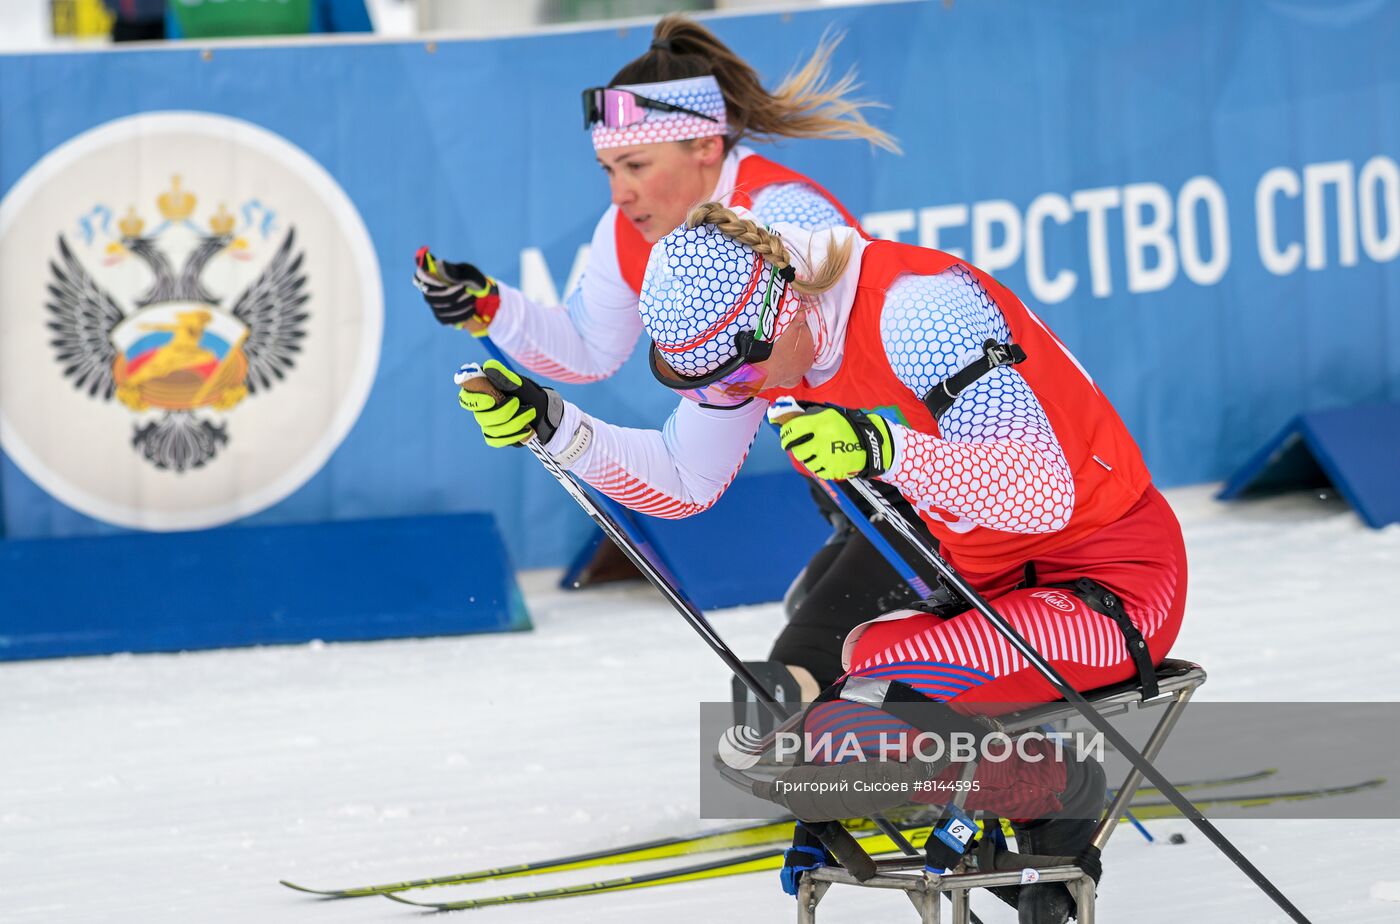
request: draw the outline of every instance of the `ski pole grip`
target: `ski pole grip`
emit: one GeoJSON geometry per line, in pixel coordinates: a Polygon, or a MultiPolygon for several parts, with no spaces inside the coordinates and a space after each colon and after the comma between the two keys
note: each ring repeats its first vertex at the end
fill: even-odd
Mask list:
{"type": "Polygon", "coordinates": [[[797,401],[789,396],[782,396],[773,402],[767,410],[767,418],[770,424],[780,427],[791,419],[804,413],[803,409],[797,401]]]}
{"type": "MultiPolygon", "coordinates": [[[[490,396],[497,405],[507,399],[492,383],[480,365],[475,363],[467,363],[462,365],[454,376],[454,381],[460,388],[469,392],[490,396]]],[[[532,429],[530,436],[522,444],[528,446],[538,440],[532,429]]]]}
{"type": "Polygon", "coordinates": [[[876,863],[839,821],[812,823],[803,822],[803,826],[816,835],[831,854],[853,877],[862,882],[872,879],[877,873],[876,863]]]}
{"type": "Polygon", "coordinates": [[[440,263],[433,255],[427,246],[422,246],[415,253],[415,263],[420,270],[446,284],[450,284],[452,280],[448,279],[442,272],[440,263]]]}
{"type": "Polygon", "coordinates": [[[464,390],[474,393],[490,396],[498,403],[504,401],[505,397],[491,382],[479,364],[473,363],[468,363],[462,365],[454,376],[454,383],[464,390]]]}

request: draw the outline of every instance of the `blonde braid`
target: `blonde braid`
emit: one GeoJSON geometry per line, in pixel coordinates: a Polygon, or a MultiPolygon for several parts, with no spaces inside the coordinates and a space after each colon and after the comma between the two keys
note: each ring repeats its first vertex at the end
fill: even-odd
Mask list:
{"type": "MultiPolygon", "coordinates": [[[[792,268],[792,260],[780,236],[750,220],[741,218],[732,210],[711,200],[693,208],[687,219],[687,227],[692,229],[704,224],[712,225],[725,236],[750,248],[778,272],[792,268]]],[[[848,239],[838,245],[832,238],[828,242],[826,258],[816,275],[808,280],[793,278],[789,285],[801,295],[818,296],[832,288],[839,280],[849,264],[854,242],[848,239]]]]}

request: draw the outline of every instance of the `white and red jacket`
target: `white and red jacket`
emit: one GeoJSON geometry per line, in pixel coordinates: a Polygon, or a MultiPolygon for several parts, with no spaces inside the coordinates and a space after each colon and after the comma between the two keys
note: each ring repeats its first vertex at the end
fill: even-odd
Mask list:
{"type": "MultiPolygon", "coordinates": [[[[563,305],[545,306],[531,301],[516,287],[500,284],[501,307],[489,327],[493,342],[531,372],[557,381],[575,383],[594,381],[611,376],[629,357],[643,328],[638,311],[638,297],[651,246],[615,205],[602,216],[594,232],[583,277],[563,305]]],[[[843,225],[856,227],[856,221],[832,195],[804,176],[739,146],[726,155],[713,196],[726,205],[748,207],[764,224],[787,223],[812,231],[843,225]]]]}
{"type": "MultiPolygon", "coordinates": [[[[972,572],[989,573],[1061,548],[1120,518],[1143,494],[1151,480],[1139,450],[1113,408],[1066,348],[1016,296],[979,270],[947,254],[888,241],[865,242],[844,228],[812,236],[851,236],[855,255],[841,282],[808,315],[817,338],[817,363],[799,387],[781,390],[801,400],[822,401],[879,412],[892,422],[893,463],[883,477],[915,506],[956,563],[972,572]],[[985,340],[1019,343],[1028,355],[1023,363],[995,368],[962,393],[936,421],[920,400],[927,391],[982,355],[985,340]]],[[[776,392],[734,410],[716,410],[682,400],[662,431],[620,428],[592,419],[567,402],[563,422],[549,450],[561,452],[580,425],[593,429],[592,442],[570,465],[582,478],[627,506],[658,517],[685,517],[710,507],[736,474],[776,392]]],[[[790,246],[802,231],[778,227],[790,246]]],[[[825,252],[821,245],[795,248],[798,253],[825,252]]]]}

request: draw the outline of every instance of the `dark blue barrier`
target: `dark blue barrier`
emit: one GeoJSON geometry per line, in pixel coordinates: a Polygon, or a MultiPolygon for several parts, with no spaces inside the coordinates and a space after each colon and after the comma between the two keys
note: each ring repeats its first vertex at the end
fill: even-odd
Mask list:
{"type": "Polygon", "coordinates": [[[354,521],[328,524],[46,540],[0,540],[0,660],[132,651],[139,652],[303,642],[308,640],[347,641],[527,629],[531,626],[505,549],[489,515],[466,515],[354,521]]]}
{"type": "Polygon", "coordinates": [[[1377,405],[1301,414],[1292,420],[1229,479],[1217,496],[1224,501],[1270,495],[1283,491],[1331,486],[1341,494],[1369,526],[1376,529],[1400,521],[1400,404],[1377,405]]]}
{"type": "MultiPolygon", "coordinates": [[[[638,517],[638,525],[692,601],[703,610],[780,600],[795,577],[830,534],[832,529],[811,499],[807,480],[789,470],[750,476],[736,481],[714,506],[701,515],[678,520],[638,517]]],[[[586,572],[605,537],[598,530],[586,543],[562,579],[567,588],[586,572]]]]}

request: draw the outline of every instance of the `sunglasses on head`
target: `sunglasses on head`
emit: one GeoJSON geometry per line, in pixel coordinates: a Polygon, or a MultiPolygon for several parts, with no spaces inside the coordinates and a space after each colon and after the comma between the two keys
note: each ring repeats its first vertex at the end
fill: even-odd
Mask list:
{"type": "Polygon", "coordinates": [[[719,122],[718,118],[681,106],[641,96],[630,91],[616,88],[595,87],[583,90],[584,128],[588,129],[600,123],[609,128],[627,127],[642,122],[646,117],[646,110],[684,113],[714,122],[719,122]]]}
{"type": "Polygon", "coordinates": [[[739,332],[735,337],[736,354],[706,375],[693,377],[682,375],[671,368],[654,341],[650,350],[650,367],[655,379],[684,398],[709,407],[722,408],[736,408],[746,403],[764,389],[769,372],[757,366],[771,358],[775,336],[774,327],[777,317],[769,318],[780,310],[786,295],[790,272],[774,270],[770,274],[767,291],[759,315],[758,330],[739,332]],[[774,300],[774,280],[782,281],[774,300]]]}

